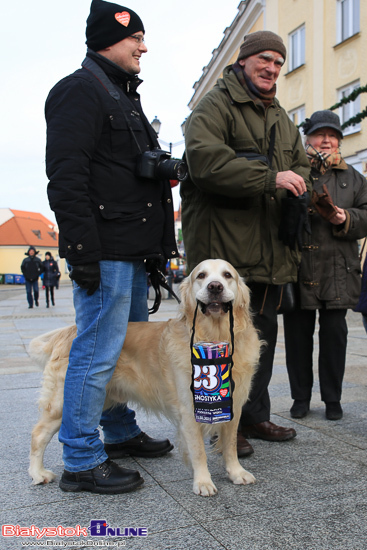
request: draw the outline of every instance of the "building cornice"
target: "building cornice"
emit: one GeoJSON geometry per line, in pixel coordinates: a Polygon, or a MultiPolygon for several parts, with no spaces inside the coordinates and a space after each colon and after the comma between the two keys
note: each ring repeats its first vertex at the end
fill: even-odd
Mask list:
{"type": "Polygon", "coordinates": [[[265,0],[244,0],[239,3],[238,8],[238,13],[230,26],[225,29],[223,39],[217,48],[212,53],[212,57],[207,66],[204,67],[200,79],[195,83],[193,87],[195,91],[188,105],[191,111],[204,95],[215,85],[218,75],[222,73],[225,66],[229,64],[238,51],[238,45],[242,43],[245,35],[249,33],[251,29],[261,14],[265,9],[265,0]],[[243,16],[246,11],[246,17],[243,16]]]}

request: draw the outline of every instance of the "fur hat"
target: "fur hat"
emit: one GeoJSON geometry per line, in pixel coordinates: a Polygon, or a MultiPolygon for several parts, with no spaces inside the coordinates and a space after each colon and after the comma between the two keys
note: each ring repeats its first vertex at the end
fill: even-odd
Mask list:
{"type": "Polygon", "coordinates": [[[99,0],[93,0],[91,4],[90,13],[87,20],[86,33],[86,43],[89,48],[95,51],[98,51],[108,47],[140,31],[145,32],[143,24],[139,16],[132,10],[118,4],[99,0]]]}
{"type": "Polygon", "coordinates": [[[282,55],[283,58],[286,59],[286,48],[282,39],[280,36],[270,31],[256,31],[245,36],[238,55],[237,61],[267,50],[275,51],[282,55]]]}
{"type": "Polygon", "coordinates": [[[306,118],[304,124],[301,126],[306,136],[307,135],[311,134],[318,129],[323,128],[331,128],[335,130],[339,133],[341,139],[343,139],[343,133],[341,128],[340,119],[338,115],[329,110],[324,110],[320,111],[317,111],[312,114],[310,118],[306,118]]]}

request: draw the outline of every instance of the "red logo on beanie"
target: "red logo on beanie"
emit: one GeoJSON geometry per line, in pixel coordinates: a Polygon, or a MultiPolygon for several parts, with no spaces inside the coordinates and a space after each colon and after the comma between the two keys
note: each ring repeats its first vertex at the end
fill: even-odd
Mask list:
{"type": "Polygon", "coordinates": [[[130,19],[130,15],[128,12],[124,11],[125,12],[116,13],[115,15],[115,19],[121,24],[126,27],[129,25],[130,19]]]}

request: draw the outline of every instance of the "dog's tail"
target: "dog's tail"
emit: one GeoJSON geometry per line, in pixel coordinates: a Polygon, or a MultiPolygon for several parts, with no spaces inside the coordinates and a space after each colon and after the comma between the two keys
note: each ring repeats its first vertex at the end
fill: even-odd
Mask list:
{"type": "MultiPolygon", "coordinates": [[[[65,346],[61,344],[70,339],[72,341],[76,335],[76,329],[75,324],[61,329],[57,329],[37,337],[30,342],[28,351],[31,357],[43,370],[53,353],[65,355],[65,346]]],[[[70,348],[66,351],[69,352],[70,348]]]]}

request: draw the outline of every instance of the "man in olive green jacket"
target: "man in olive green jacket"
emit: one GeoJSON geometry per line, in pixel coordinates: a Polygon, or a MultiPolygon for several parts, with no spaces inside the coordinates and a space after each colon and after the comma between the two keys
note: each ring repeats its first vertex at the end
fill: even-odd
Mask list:
{"type": "Polygon", "coordinates": [[[281,37],[269,31],[258,31],[245,37],[236,63],[226,68],[214,88],[204,96],[186,123],[186,155],[191,177],[181,184],[183,237],[190,271],[198,263],[207,258],[221,258],[230,262],[245,279],[251,290],[251,302],[255,323],[267,345],[262,354],[249,399],[243,408],[237,444],[239,457],[250,454],[254,451],[245,436],[272,441],[284,441],[296,436],[295,430],[280,427],[270,422],[270,403],[268,388],[271,377],[277,334],[277,287],[287,282],[296,282],[300,253],[291,238],[292,246],[288,246],[278,237],[282,219],[282,200],[290,196],[296,201],[310,188],[309,177],[310,168],[304,150],[299,132],[275,98],[277,79],[286,57],[286,49],[281,37]]]}

